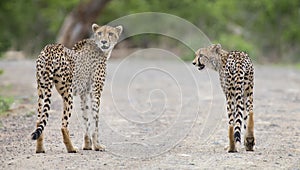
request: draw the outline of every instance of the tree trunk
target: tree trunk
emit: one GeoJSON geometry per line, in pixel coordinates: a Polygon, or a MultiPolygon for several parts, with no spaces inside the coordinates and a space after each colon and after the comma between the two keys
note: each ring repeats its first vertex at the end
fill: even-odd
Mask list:
{"type": "Polygon", "coordinates": [[[110,0],[82,0],[79,5],[72,10],[70,14],[66,17],[62,26],[60,30],[59,34],[57,38],[57,42],[62,44],[69,48],[70,48],[77,42],[83,39],[88,37],[91,30],[91,27],[92,23],[96,21],[97,17],[98,17],[105,6],[110,0]]]}

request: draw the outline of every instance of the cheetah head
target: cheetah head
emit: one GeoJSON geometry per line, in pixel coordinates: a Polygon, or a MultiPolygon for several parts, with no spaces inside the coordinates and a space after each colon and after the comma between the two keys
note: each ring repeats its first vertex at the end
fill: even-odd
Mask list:
{"type": "Polygon", "coordinates": [[[221,49],[221,45],[219,44],[213,44],[205,48],[201,48],[197,50],[195,54],[195,58],[193,61],[193,65],[195,65],[200,70],[204,69],[206,66],[215,70],[217,69],[218,60],[219,56],[219,52],[221,49]]]}
{"type": "Polygon", "coordinates": [[[118,40],[122,32],[123,28],[122,26],[110,27],[112,26],[98,26],[97,24],[93,24],[92,27],[92,28],[94,35],[95,40],[98,47],[104,52],[108,52],[112,50],[117,43],[118,40]]]}

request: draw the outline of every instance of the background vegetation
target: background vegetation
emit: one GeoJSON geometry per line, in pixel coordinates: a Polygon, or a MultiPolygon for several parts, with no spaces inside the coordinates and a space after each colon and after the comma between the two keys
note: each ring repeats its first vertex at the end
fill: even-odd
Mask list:
{"type": "MultiPolygon", "coordinates": [[[[233,0],[182,0],[178,1],[170,0],[111,0],[106,6],[98,18],[98,23],[103,24],[128,14],[140,12],[163,12],[176,15],[185,19],[196,25],[213,41],[222,43],[227,49],[240,49],[248,51],[255,56],[261,56],[260,61],[287,62],[300,62],[300,52],[299,48],[300,42],[300,0],[253,0],[249,1],[233,0]]],[[[38,53],[45,44],[55,42],[60,28],[66,16],[82,1],[78,0],[69,0],[65,1],[59,0],[0,0],[0,22],[2,23],[0,29],[0,52],[4,52],[7,50],[23,50],[29,54],[38,53]]]]}

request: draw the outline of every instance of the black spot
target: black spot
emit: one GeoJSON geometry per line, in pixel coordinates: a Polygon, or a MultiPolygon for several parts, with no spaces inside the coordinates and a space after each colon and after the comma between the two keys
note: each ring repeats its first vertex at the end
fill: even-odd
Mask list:
{"type": "Polygon", "coordinates": [[[51,103],[50,99],[48,98],[47,97],[44,101],[44,103],[51,103]]]}
{"type": "Polygon", "coordinates": [[[44,107],[44,112],[48,110],[50,110],[50,105],[49,104],[45,104],[44,107]]]}
{"type": "Polygon", "coordinates": [[[234,134],[235,141],[237,142],[241,142],[240,137],[241,139],[240,132],[236,131],[234,134]]]}
{"type": "Polygon", "coordinates": [[[241,96],[239,94],[237,97],[236,95],[236,100],[241,100],[241,96]]]}
{"type": "Polygon", "coordinates": [[[42,130],[44,130],[44,126],[41,124],[37,127],[40,128],[42,130]]]}
{"type": "Polygon", "coordinates": [[[238,124],[242,125],[242,122],[239,118],[238,120],[237,118],[236,123],[240,123],[238,124]]]}
{"type": "Polygon", "coordinates": [[[46,120],[43,120],[44,127],[45,126],[46,126],[47,123],[46,120]]]}
{"type": "Polygon", "coordinates": [[[65,118],[63,119],[68,120],[68,117],[66,116],[63,117],[65,118]]]}
{"type": "Polygon", "coordinates": [[[34,131],[31,135],[32,140],[37,140],[40,136],[42,132],[43,131],[39,128],[38,127],[35,131],[35,133],[34,131]]]}
{"type": "Polygon", "coordinates": [[[237,108],[243,111],[244,111],[244,107],[241,105],[237,105],[237,108]]]}
{"type": "Polygon", "coordinates": [[[240,112],[238,112],[237,114],[237,118],[238,117],[242,118],[243,116],[244,115],[240,112]]]}
{"type": "Polygon", "coordinates": [[[237,131],[241,131],[240,127],[236,126],[234,129],[237,131]]]}

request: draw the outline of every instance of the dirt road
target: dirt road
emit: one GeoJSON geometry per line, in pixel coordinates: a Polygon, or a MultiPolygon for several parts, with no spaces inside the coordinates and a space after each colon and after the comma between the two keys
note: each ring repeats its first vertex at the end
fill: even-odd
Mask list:
{"type": "MultiPolygon", "coordinates": [[[[242,147],[239,153],[227,153],[224,149],[227,145],[227,117],[225,113],[224,97],[219,86],[218,77],[216,73],[206,70],[200,72],[189,63],[185,63],[177,59],[163,59],[159,57],[155,60],[146,57],[143,59],[133,56],[124,60],[110,60],[108,66],[108,73],[102,98],[100,115],[101,123],[100,140],[107,148],[106,152],[84,151],[79,148],[79,153],[67,154],[62,141],[60,130],[62,106],[60,97],[55,93],[53,97],[52,110],[45,132],[45,154],[35,154],[35,141],[30,140],[30,134],[34,129],[36,117],[35,62],[30,60],[10,61],[0,61],[0,68],[6,72],[0,76],[1,94],[14,96],[16,100],[8,116],[1,116],[0,133],[0,169],[300,169],[300,71],[287,67],[283,68],[267,66],[255,66],[255,125],[256,147],[254,152],[245,152],[242,147]]],[[[83,137],[80,112],[78,108],[78,99],[74,98],[76,106],[72,115],[70,126],[71,137],[76,147],[81,148],[83,137]]]]}

